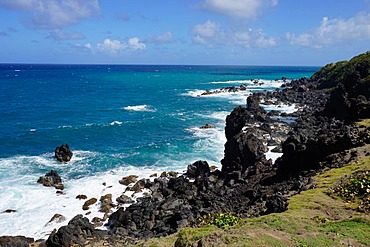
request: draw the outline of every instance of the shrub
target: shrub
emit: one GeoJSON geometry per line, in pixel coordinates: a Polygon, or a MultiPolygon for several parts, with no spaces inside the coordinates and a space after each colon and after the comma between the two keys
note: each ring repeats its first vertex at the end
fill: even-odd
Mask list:
{"type": "Polygon", "coordinates": [[[198,221],[198,225],[202,226],[206,225],[207,226],[216,226],[220,228],[230,227],[231,226],[235,225],[240,222],[240,217],[232,215],[233,214],[227,213],[215,213],[213,214],[208,214],[198,218],[197,221],[198,221]]]}
{"type": "Polygon", "coordinates": [[[332,192],[337,195],[349,202],[359,202],[359,210],[370,213],[370,170],[366,171],[361,171],[353,174],[342,179],[332,188],[332,192]]]}

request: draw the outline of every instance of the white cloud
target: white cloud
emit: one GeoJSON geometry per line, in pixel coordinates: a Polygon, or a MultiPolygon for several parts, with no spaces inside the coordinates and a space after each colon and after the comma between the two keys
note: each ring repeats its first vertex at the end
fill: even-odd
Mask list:
{"type": "Polygon", "coordinates": [[[92,45],[89,43],[85,44],[84,47],[88,49],[92,49],[92,45]]]}
{"type": "Polygon", "coordinates": [[[320,47],[328,45],[350,41],[370,40],[370,14],[360,13],[354,17],[347,19],[329,19],[328,17],[324,17],[321,22],[320,26],[311,33],[304,33],[297,35],[291,33],[287,33],[286,36],[287,40],[293,45],[320,47]]]}
{"type": "Polygon", "coordinates": [[[100,14],[99,0],[0,0],[0,6],[19,11],[31,12],[31,23],[33,27],[44,29],[55,29],[78,23],[81,19],[89,18],[100,14]]]}
{"type": "Polygon", "coordinates": [[[263,31],[264,30],[260,29],[255,32],[255,45],[258,47],[264,48],[273,47],[277,45],[277,40],[276,38],[268,37],[267,36],[263,31]]]}
{"type": "Polygon", "coordinates": [[[251,18],[255,18],[260,12],[263,8],[276,6],[278,4],[278,0],[204,0],[203,4],[201,4],[201,7],[207,10],[212,12],[216,12],[225,15],[240,18],[244,18],[248,19],[251,18]]]}
{"type": "Polygon", "coordinates": [[[256,47],[260,48],[264,48],[273,47],[277,45],[277,39],[272,37],[267,37],[266,33],[261,29],[254,30],[250,29],[247,30],[249,31],[242,32],[238,32],[232,33],[228,35],[231,39],[230,45],[233,46],[238,45],[247,48],[256,47]]]}
{"type": "Polygon", "coordinates": [[[134,38],[130,38],[128,41],[128,49],[137,50],[144,50],[146,49],[146,45],[143,43],[141,43],[139,38],[135,37],[134,38]]]}
{"type": "Polygon", "coordinates": [[[118,40],[105,39],[103,42],[104,43],[99,43],[97,44],[97,48],[98,50],[112,54],[116,54],[126,49],[126,45],[120,41],[118,40]]]}
{"type": "Polygon", "coordinates": [[[287,34],[286,32],[286,37],[290,42],[293,45],[307,46],[311,46],[313,44],[314,40],[314,35],[306,33],[305,33],[298,35],[293,34],[289,32],[287,34]]]}
{"type": "Polygon", "coordinates": [[[145,50],[146,48],[146,44],[141,42],[139,38],[135,37],[134,38],[130,38],[127,42],[123,42],[119,40],[113,39],[106,39],[101,43],[97,43],[96,46],[95,46],[90,43],[88,43],[84,45],[77,44],[76,47],[80,48],[87,49],[94,52],[100,52],[109,54],[113,55],[117,55],[125,51],[130,51],[145,50]]]}
{"type": "Polygon", "coordinates": [[[203,24],[199,24],[194,27],[193,30],[193,42],[199,44],[207,44],[209,39],[210,40],[211,40],[221,35],[219,25],[214,22],[208,20],[208,21],[203,24]]]}
{"type": "Polygon", "coordinates": [[[223,30],[216,22],[208,21],[203,24],[196,25],[193,29],[192,38],[194,43],[203,45],[214,46],[220,45],[233,46],[238,46],[246,48],[256,47],[263,48],[271,47],[276,46],[277,42],[277,38],[268,37],[266,33],[261,29],[254,30],[249,28],[244,31],[239,30],[237,31],[227,30],[223,30]]]}

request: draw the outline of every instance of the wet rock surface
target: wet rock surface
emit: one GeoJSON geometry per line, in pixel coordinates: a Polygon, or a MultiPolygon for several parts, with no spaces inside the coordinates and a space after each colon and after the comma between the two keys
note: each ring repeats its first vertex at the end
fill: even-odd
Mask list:
{"type": "Polygon", "coordinates": [[[69,145],[67,144],[63,145],[55,148],[55,158],[60,162],[66,162],[70,161],[73,155],[72,151],[69,149],[69,145]]]}
{"type": "Polygon", "coordinates": [[[58,173],[56,171],[52,170],[51,171],[45,174],[45,176],[40,177],[37,182],[45,186],[46,187],[54,187],[57,189],[62,190],[64,189],[64,185],[62,184],[62,180],[58,173]]]}

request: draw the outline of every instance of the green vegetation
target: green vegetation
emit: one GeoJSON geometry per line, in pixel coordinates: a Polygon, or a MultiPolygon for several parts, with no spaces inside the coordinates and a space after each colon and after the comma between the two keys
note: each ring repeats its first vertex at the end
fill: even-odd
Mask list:
{"type": "Polygon", "coordinates": [[[349,61],[341,61],[333,64],[329,64],[325,66],[315,73],[311,78],[312,79],[319,82],[317,82],[317,87],[320,89],[325,89],[328,91],[332,91],[332,89],[336,87],[338,83],[344,81],[348,79],[351,80],[354,78],[359,78],[363,83],[367,82],[368,84],[370,81],[370,50],[353,58],[349,61]]]}
{"type": "Polygon", "coordinates": [[[182,229],[177,235],[177,239],[175,243],[175,247],[191,247],[194,242],[196,242],[204,237],[208,236],[209,234],[214,232],[214,228],[212,227],[205,227],[201,228],[194,228],[182,229]]]}
{"type": "Polygon", "coordinates": [[[240,221],[240,217],[227,213],[216,213],[214,214],[208,214],[198,218],[197,222],[199,226],[216,226],[220,228],[223,228],[233,226],[239,223],[240,221]]]}
{"type": "Polygon", "coordinates": [[[332,91],[339,81],[343,80],[344,76],[343,74],[343,70],[348,63],[348,61],[341,61],[334,64],[329,64],[323,67],[312,76],[311,79],[316,80],[314,81],[320,80],[321,84],[319,88],[321,89],[325,89],[328,91],[332,91]]]}
{"type": "Polygon", "coordinates": [[[358,209],[365,212],[370,212],[370,170],[365,171],[361,171],[351,175],[342,179],[333,187],[332,192],[337,195],[338,195],[347,201],[354,203],[358,203],[358,209]]]}
{"type": "Polygon", "coordinates": [[[364,119],[356,123],[358,127],[367,128],[369,128],[370,126],[370,119],[364,119]]]}

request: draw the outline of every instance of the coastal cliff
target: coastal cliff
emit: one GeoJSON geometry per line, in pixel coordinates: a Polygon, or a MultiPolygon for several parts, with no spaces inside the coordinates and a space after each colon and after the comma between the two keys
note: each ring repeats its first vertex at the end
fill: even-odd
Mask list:
{"type": "MultiPolygon", "coordinates": [[[[365,125],[360,126],[353,123],[370,117],[370,51],[356,57],[349,61],[325,66],[309,79],[304,78],[286,83],[283,88],[270,93],[255,93],[248,97],[246,106],[237,106],[227,117],[225,130],[226,140],[221,170],[211,171],[206,161],[199,161],[189,166],[186,174],[177,178],[157,178],[152,181],[144,179],[136,182],[135,186],[149,190],[151,195],[140,199],[135,203],[125,209],[121,208],[109,216],[108,223],[109,231],[96,230],[93,225],[81,215],[76,216],[67,225],[52,233],[46,242],[39,244],[45,246],[100,245],[125,246],[147,239],[167,236],[189,226],[198,227],[197,219],[210,214],[227,213],[244,218],[254,218],[274,213],[281,213],[288,209],[288,198],[317,187],[312,177],[324,170],[342,166],[356,159],[359,153],[347,151],[356,148],[361,148],[370,144],[370,127],[365,125]],[[262,105],[268,102],[295,104],[299,106],[299,110],[290,115],[265,111],[262,105]],[[283,154],[275,163],[265,157],[267,146],[279,146],[283,154]],[[287,123],[282,120],[288,117],[294,117],[294,123],[287,123]]],[[[180,234],[176,246],[193,246],[182,243],[180,234]]],[[[369,155],[368,148],[362,148],[362,155],[369,155]]],[[[207,246],[200,243],[207,240],[197,240],[196,246],[207,246]]],[[[212,242],[209,235],[207,242],[212,242]]],[[[216,235],[215,242],[220,240],[216,235]]]]}

